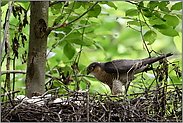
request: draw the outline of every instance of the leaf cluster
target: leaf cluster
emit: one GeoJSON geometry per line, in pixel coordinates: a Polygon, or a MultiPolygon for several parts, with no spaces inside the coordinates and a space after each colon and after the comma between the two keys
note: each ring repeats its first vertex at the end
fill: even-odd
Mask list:
{"type": "Polygon", "coordinates": [[[129,25],[134,25],[148,29],[144,35],[144,40],[150,43],[147,44],[149,45],[153,44],[157,37],[157,31],[164,35],[172,37],[179,36],[178,31],[177,33],[176,28],[179,24],[182,19],[182,15],[176,12],[182,9],[182,5],[181,7],[182,2],[178,2],[171,6],[170,5],[170,1],[152,1],[146,2],[142,1],[140,2],[128,2],[135,5],[136,5],[137,8],[135,9],[128,9],[126,12],[127,19],[131,19],[127,22],[129,25]]]}

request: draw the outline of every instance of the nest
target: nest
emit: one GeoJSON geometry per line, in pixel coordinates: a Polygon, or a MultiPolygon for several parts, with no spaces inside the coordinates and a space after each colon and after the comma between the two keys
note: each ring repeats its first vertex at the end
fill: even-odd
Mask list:
{"type": "Polygon", "coordinates": [[[64,89],[64,87],[61,87],[47,91],[46,93],[39,97],[40,100],[36,102],[29,102],[24,99],[7,101],[1,103],[1,116],[2,122],[8,121],[15,122],[68,122],[128,122],[132,122],[136,121],[141,122],[165,122],[182,122],[182,94],[181,89],[176,86],[174,91],[170,91],[166,92],[164,87],[156,90],[149,91],[142,93],[136,93],[129,95],[127,95],[125,100],[123,100],[123,95],[117,96],[108,95],[97,93],[89,93],[88,90],[73,91],[69,90],[59,91],[64,89]]]}

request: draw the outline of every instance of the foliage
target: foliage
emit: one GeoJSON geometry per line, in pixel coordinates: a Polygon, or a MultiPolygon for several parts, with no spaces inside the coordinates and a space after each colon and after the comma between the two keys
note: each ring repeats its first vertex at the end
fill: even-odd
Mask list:
{"type": "MultiPolygon", "coordinates": [[[[164,53],[173,52],[175,56],[181,53],[181,44],[182,36],[181,27],[182,17],[181,13],[182,7],[182,2],[160,1],[135,1],[131,2],[119,1],[101,1],[97,3],[90,1],[73,1],[69,2],[55,1],[50,2],[49,15],[49,22],[48,26],[52,28],[51,32],[48,37],[48,43],[47,47],[48,51],[47,58],[47,67],[46,72],[58,77],[59,76],[63,77],[61,82],[65,81],[63,75],[69,74],[74,80],[68,88],[72,89],[76,88],[78,81],[81,89],[86,89],[86,84],[89,80],[91,92],[97,91],[103,93],[110,93],[108,88],[108,87],[90,77],[76,77],[76,75],[86,75],[86,68],[89,63],[96,61],[104,62],[115,59],[124,58],[136,59],[148,57],[151,51],[162,52],[164,53]],[[143,50],[144,46],[147,52],[143,50]],[[89,8],[94,5],[92,9],[89,8]]],[[[29,29],[30,18],[29,1],[16,1],[13,7],[13,12],[10,19],[10,26],[9,33],[11,42],[10,43],[11,48],[10,53],[11,59],[15,59],[15,70],[26,70],[26,62],[28,49],[29,29]]],[[[20,90],[20,87],[25,87],[25,76],[21,74],[16,74],[15,79],[16,83],[15,86],[15,90],[20,90]]],[[[46,88],[49,89],[61,86],[59,82],[48,77],[46,77],[46,88]]],[[[8,2],[2,1],[1,3],[2,13],[1,18],[2,16],[1,30],[3,30],[3,25],[5,22],[6,11],[8,6],[8,2]]],[[[7,52],[3,52],[2,63],[2,71],[6,70],[6,58],[4,58],[7,52]]],[[[176,78],[176,71],[171,72],[174,79],[181,83],[181,78],[176,78]]],[[[1,86],[5,87],[5,76],[1,76],[1,86]]],[[[179,61],[180,69],[182,71],[180,55],[175,61],[179,61]]],[[[147,82],[152,80],[145,76],[147,82]]],[[[1,35],[3,35],[3,31],[1,31],[1,35]]],[[[14,79],[12,75],[10,79],[14,79]]],[[[10,68],[13,69],[13,64],[10,68]]]]}

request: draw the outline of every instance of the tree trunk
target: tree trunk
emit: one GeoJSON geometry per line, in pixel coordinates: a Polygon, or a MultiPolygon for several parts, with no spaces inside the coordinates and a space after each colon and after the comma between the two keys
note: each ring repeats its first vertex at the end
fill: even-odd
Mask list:
{"type": "Polygon", "coordinates": [[[46,31],[48,24],[48,15],[49,1],[38,1],[36,2],[31,2],[31,7],[30,26],[29,45],[28,59],[27,64],[26,83],[26,96],[31,97],[35,95],[40,95],[44,93],[45,78],[46,62],[47,41],[47,39],[46,31]]]}

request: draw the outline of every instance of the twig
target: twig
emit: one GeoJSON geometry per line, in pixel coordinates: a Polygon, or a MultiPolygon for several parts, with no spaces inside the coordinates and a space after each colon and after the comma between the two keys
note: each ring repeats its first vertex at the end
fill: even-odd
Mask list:
{"type": "MultiPolygon", "coordinates": [[[[10,102],[13,107],[15,106],[15,105],[12,100],[11,95],[10,97],[11,92],[7,92],[9,93],[7,94],[10,102]]],[[[2,87],[0,88],[3,89],[5,93],[7,93],[6,89],[2,87]]]]}
{"type": "Polygon", "coordinates": [[[89,91],[89,83],[86,79],[87,83],[86,86],[87,94],[86,92],[87,96],[87,122],[89,122],[89,98],[90,100],[89,91]]]}
{"type": "MultiPolygon", "coordinates": [[[[76,89],[79,90],[79,81],[77,79],[77,75],[76,68],[77,70],[76,66],[77,67],[76,65],[78,65],[78,62],[76,62],[76,57],[81,53],[82,49],[74,56],[73,61],[73,65],[72,66],[73,72],[75,76],[76,85],[76,89]]],[[[79,60],[78,59],[78,61],[79,61],[79,60]]]]}
{"type": "Polygon", "coordinates": [[[51,89],[47,91],[41,96],[42,98],[47,94],[50,92],[54,91],[55,90],[59,90],[59,89],[64,87],[59,87],[57,88],[51,89]]]}
{"type": "MultiPolygon", "coordinates": [[[[75,0],[73,4],[73,5],[67,17],[64,21],[63,23],[65,23],[68,19],[73,9],[76,2],[75,0]]],[[[62,24],[61,23],[61,25],[62,25],[62,24]]]]}
{"type": "MultiPolygon", "coordinates": [[[[13,92],[15,89],[15,73],[13,73],[13,92]]],[[[13,70],[15,70],[15,60],[16,56],[14,54],[13,63],[13,70]]],[[[14,93],[13,95],[13,100],[14,98],[14,93]]]]}
{"type": "Polygon", "coordinates": [[[3,119],[2,121],[5,121],[6,117],[9,115],[21,105],[22,105],[24,100],[22,100],[21,103],[20,103],[13,108],[3,119]]]}
{"type": "MultiPolygon", "coordinates": [[[[145,41],[142,31],[142,23],[140,19],[140,13],[138,9],[138,8],[137,6],[138,16],[140,24],[140,31],[142,38],[144,44],[146,49],[147,50],[150,57],[151,57],[150,52],[145,41]]],[[[141,10],[140,9],[140,11],[141,11],[141,10]]]]}
{"type": "MultiPolygon", "coordinates": [[[[21,92],[19,91],[21,90],[16,90],[18,91],[13,91],[11,92],[12,94],[17,93],[21,92]]],[[[5,96],[5,94],[1,94],[1,97],[5,96]]]]}

